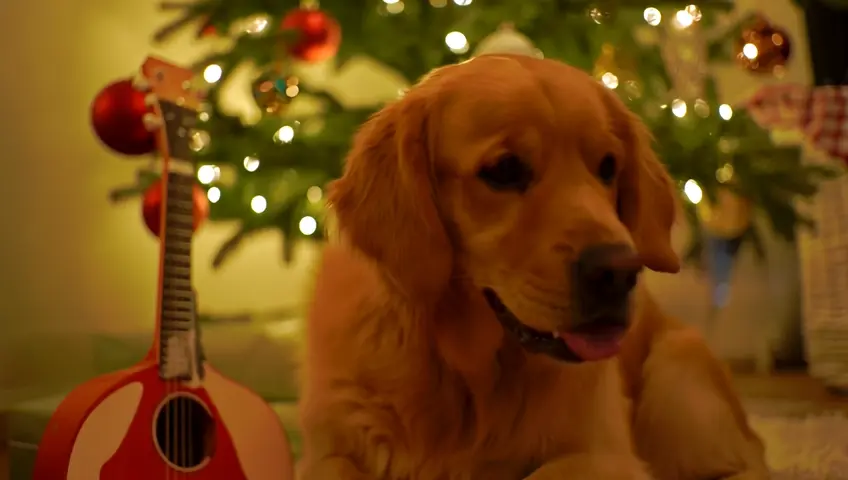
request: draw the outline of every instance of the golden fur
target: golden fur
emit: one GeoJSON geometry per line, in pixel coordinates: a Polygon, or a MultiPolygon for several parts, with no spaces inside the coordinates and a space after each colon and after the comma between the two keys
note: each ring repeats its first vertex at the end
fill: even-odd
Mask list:
{"type": "Polygon", "coordinates": [[[672,273],[680,268],[669,241],[675,210],[673,184],[652,152],[648,131],[614,95],[583,73],[557,62],[514,56],[485,56],[435,71],[400,100],[375,115],[356,136],[343,177],[332,186],[331,198],[342,240],[325,248],[307,326],[307,344],[301,412],[304,452],[299,469],[300,480],[618,480],[657,479],[661,480],[766,479],[762,445],[750,429],[726,374],[697,334],[662,314],[641,285],[633,293],[632,324],[618,359],[570,365],[527,352],[502,329],[480,292],[481,285],[493,287],[523,323],[548,332],[570,325],[568,264],[583,247],[600,241],[634,245],[648,268],[672,273]],[[491,191],[474,176],[480,166],[494,161],[509,150],[531,164],[536,174],[533,186],[524,194],[491,191]],[[619,174],[613,187],[603,185],[592,173],[608,152],[618,158],[619,174]]]}

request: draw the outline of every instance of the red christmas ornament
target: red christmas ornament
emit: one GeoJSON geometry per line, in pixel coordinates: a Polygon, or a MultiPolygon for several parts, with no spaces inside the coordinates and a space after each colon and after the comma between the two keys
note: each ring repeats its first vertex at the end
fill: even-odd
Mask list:
{"type": "Polygon", "coordinates": [[[760,74],[781,74],[791,55],[792,51],[790,39],[786,31],[769,23],[766,19],[761,17],[756,19],[744,29],[736,42],[736,58],[740,65],[752,72],[760,74]]]}
{"type": "Polygon", "coordinates": [[[319,62],[330,58],[337,53],[341,40],[341,28],[336,20],[321,10],[299,8],[289,12],[282,21],[281,28],[285,30],[291,29],[299,31],[299,36],[293,43],[288,46],[289,52],[293,57],[306,62],[319,62]]]}
{"type": "Polygon", "coordinates": [[[126,155],[142,155],[150,153],[156,149],[155,136],[145,126],[143,120],[144,115],[152,110],[145,103],[145,93],[134,88],[130,78],[112,83],[99,92],[92,103],[91,110],[91,119],[93,128],[98,138],[107,146],[113,150],[126,155]]]}
{"type": "Polygon", "coordinates": [[[214,25],[210,24],[206,24],[200,31],[198,36],[202,38],[213,37],[217,36],[217,31],[214,25]]]}
{"type": "MultiPolygon", "coordinates": [[[[142,209],[142,215],[145,223],[148,229],[154,236],[158,237],[161,231],[160,227],[161,211],[163,196],[163,185],[161,179],[153,183],[145,192],[143,196],[142,209]]],[[[196,184],[193,187],[193,231],[197,231],[199,227],[208,216],[209,212],[209,204],[204,190],[196,184]]]]}

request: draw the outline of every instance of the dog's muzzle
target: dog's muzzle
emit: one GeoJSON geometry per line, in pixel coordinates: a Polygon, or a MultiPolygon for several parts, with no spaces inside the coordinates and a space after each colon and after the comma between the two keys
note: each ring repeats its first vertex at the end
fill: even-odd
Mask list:
{"type": "Polygon", "coordinates": [[[550,332],[541,331],[525,325],[502,301],[493,289],[485,288],[482,293],[505,330],[515,337],[525,349],[534,353],[542,353],[563,361],[574,362],[602,360],[617,355],[630,322],[630,294],[635,286],[643,266],[638,254],[628,245],[600,244],[586,248],[572,266],[573,313],[570,327],[565,330],[550,332]]]}

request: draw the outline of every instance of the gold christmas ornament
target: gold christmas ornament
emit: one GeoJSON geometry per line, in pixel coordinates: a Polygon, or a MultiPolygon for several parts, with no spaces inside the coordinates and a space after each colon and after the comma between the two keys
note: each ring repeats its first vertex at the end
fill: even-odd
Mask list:
{"type": "Polygon", "coordinates": [[[753,207],[751,201],[739,196],[727,188],[720,188],[717,192],[715,203],[711,203],[706,195],[697,206],[697,213],[702,225],[706,232],[716,237],[726,239],[734,239],[739,237],[750,227],[752,220],[753,207]]]}
{"type": "Polygon", "coordinates": [[[252,83],[252,92],[257,105],[264,113],[271,114],[275,114],[282,113],[294,97],[299,93],[298,78],[293,76],[283,77],[268,73],[261,75],[252,83]]]}
{"type": "Polygon", "coordinates": [[[481,40],[473,53],[474,57],[487,54],[510,54],[523,55],[538,58],[544,58],[543,54],[533,43],[529,38],[517,31],[511,23],[504,23],[493,33],[481,40]]]}

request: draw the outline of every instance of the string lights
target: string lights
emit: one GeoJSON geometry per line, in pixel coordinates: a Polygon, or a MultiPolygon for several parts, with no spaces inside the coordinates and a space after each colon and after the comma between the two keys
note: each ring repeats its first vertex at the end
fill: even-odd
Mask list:
{"type": "MultiPolygon", "coordinates": [[[[708,117],[713,110],[702,97],[705,55],[703,40],[695,28],[702,19],[702,12],[697,5],[691,4],[682,9],[665,12],[656,7],[645,7],[642,16],[646,24],[673,41],[663,41],[663,55],[672,76],[674,98],[661,108],[669,108],[672,115],[681,119],[693,113],[701,117],[708,117]]],[[[615,59],[615,48],[606,46],[594,70],[595,77],[608,89],[628,88],[624,91],[631,98],[638,97],[642,87],[638,78],[619,64],[620,59],[615,59]]],[[[511,24],[505,23],[495,32],[480,41],[473,54],[492,53],[518,53],[543,58],[542,54],[527,37],[516,31],[511,24]]],[[[214,184],[220,180],[221,169],[214,165],[202,165],[197,172],[198,181],[207,187],[207,198],[211,204],[221,201],[222,190],[214,184]]],[[[270,24],[269,16],[255,14],[234,26],[242,33],[255,36],[266,32],[270,24]]],[[[471,45],[464,32],[456,30],[445,33],[444,42],[447,49],[458,56],[470,52],[471,45]]],[[[685,181],[682,190],[685,198],[693,204],[699,204],[703,198],[701,186],[693,179],[685,181]]],[[[283,124],[273,135],[273,142],[280,144],[289,144],[295,139],[295,127],[283,124]]],[[[210,85],[220,81],[224,73],[221,65],[211,64],[202,71],[202,77],[210,85]]],[[[312,235],[317,231],[318,223],[314,217],[307,215],[299,219],[298,228],[303,235],[312,235]]],[[[268,208],[268,201],[263,195],[254,195],[248,204],[254,213],[263,214],[268,208]]],[[[401,14],[405,8],[403,0],[383,0],[384,12],[391,14],[401,14]]],[[[254,155],[246,155],[242,163],[245,172],[252,173],[260,169],[261,159],[254,155]]],[[[312,186],[306,190],[306,198],[310,204],[318,204],[323,198],[323,190],[318,186],[312,186]]],[[[429,0],[430,7],[443,8],[450,2],[459,7],[469,6],[473,0],[429,0]]],[[[595,8],[588,12],[590,19],[599,24],[611,18],[611,13],[595,8]]],[[[722,120],[730,120],[734,114],[730,105],[720,104],[715,111],[722,120]]],[[[299,88],[295,79],[287,81],[282,92],[290,97],[297,95],[299,88]]],[[[727,181],[732,175],[732,166],[726,165],[716,173],[718,179],[727,181]]],[[[749,44],[744,46],[742,54],[749,58],[757,57],[756,46],[749,44]]]]}

